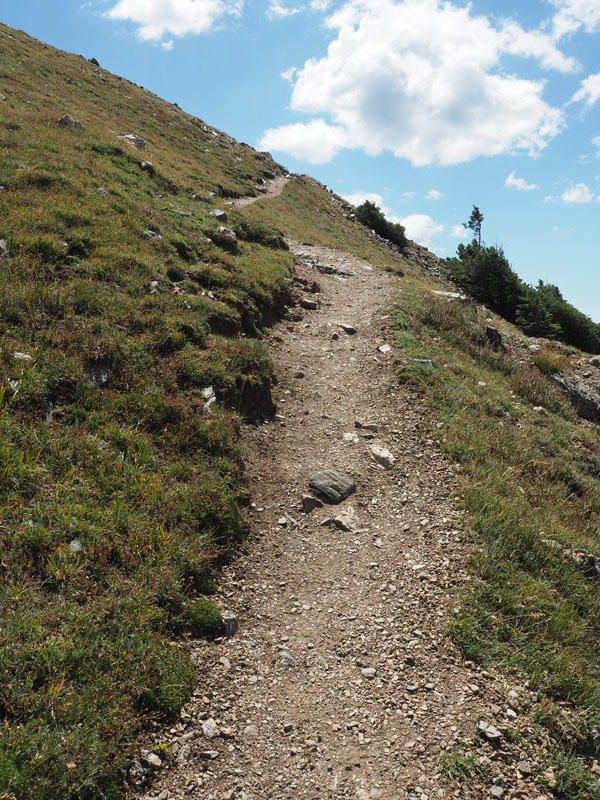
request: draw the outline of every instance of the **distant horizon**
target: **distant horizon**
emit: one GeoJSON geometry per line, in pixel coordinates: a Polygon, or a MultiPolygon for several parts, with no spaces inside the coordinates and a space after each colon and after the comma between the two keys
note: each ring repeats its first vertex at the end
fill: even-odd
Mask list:
{"type": "Polygon", "coordinates": [[[534,0],[523,9],[515,1],[475,0],[468,6],[436,0],[245,0],[225,4],[219,0],[157,0],[141,5],[133,0],[64,0],[58,8],[37,0],[25,0],[0,12],[1,21],[60,49],[97,58],[101,66],[161,96],[238,139],[267,150],[292,172],[307,173],[355,204],[370,198],[392,220],[405,224],[407,236],[442,257],[455,255],[457,244],[469,238],[463,226],[475,204],[484,214],[483,240],[501,244],[516,274],[534,286],[539,280],[557,285],[567,301],[600,323],[600,261],[596,231],[600,198],[600,60],[598,56],[600,0],[534,0]]]}

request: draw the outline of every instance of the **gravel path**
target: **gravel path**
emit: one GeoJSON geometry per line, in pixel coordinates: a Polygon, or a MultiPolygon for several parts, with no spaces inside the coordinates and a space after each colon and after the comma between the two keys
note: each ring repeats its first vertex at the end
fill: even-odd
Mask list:
{"type": "Polygon", "coordinates": [[[252,507],[249,511],[250,536],[239,558],[223,571],[218,602],[238,615],[239,631],[233,638],[196,646],[200,689],[165,738],[174,742],[174,765],[164,768],[143,797],[212,800],[326,800],[333,798],[398,800],[405,798],[541,797],[522,763],[526,754],[511,747],[505,739],[477,735],[480,720],[502,729],[527,724],[519,709],[519,698],[527,691],[465,661],[443,633],[452,617],[455,591],[468,579],[464,567],[467,551],[460,535],[461,517],[455,506],[456,468],[443,458],[425,424],[425,413],[415,396],[396,382],[392,353],[378,349],[390,341],[388,311],[399,288],[391,277],[350,254],[292,243],[298,262],[298,304],[289,318],[274,328],[268,342],[276,362],[278,414],[272,423],[244,429],[252,507]],[[301,511],[311,475],[328,467],[346,474],[356,483],[357,491],[341,504],[301,511]],[[474,748],[489,774],[458,787],[439,772],[439,757],[445,750],[474,748]],[[372,455],[373,444],[390,452],[395,463],[387,470],[372,455]],[[348,273],[323,275],[318,265],[348,273]]]}

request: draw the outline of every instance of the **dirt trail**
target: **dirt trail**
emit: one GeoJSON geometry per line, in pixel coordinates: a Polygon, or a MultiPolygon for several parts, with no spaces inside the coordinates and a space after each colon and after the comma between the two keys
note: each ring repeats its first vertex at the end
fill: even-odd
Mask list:
{"type": "Polygon", "coordinates": [[[465,546],[459,537],[460,515],[455,509],[456,469],[443,458],[426,428],[423,411],[415,397],[396,382],[393,355],[377,349],[390,339],[388,313],[399,287],[390,276],[349,254],[293,243],[300,278],[320,285],[321,293],[298,292],[306,300],[317,300],[317,310],[296,309],[298,318],[280,323],[269,336],[279,382],[274,391],[279,413],[272,423],[245,429],[249,485],[251,489],[250,537],[241,555],[221,576],[219,603],[239,616],[239,631],[233,638],[210,644],[199,642],[196,652],[201,687],[169,734],[178,755],[144,797],[213,800],[327,800],[331,798],[398,800],[402,798],[491,797],[492,777],[503,778],[507,797],[539,798],[536,786],[517,772],[518,759],[505,742],[480,743],[477,754],[489,760],[489,776],[459,790],[439,773],[438,760],[444,748],[470,749],[480,719],[500,727],[517,724],[518,700],[509,691],[523,689],[465,662],[445,635],[457,585],[465,580],[465,546]],[[341,504],[304,513],[299,509],[312,473],[331,467],[353,477],[358,491],[341,504]],[[359,528],[349,532],[324,522],[351,506],[357,514],[359,528]],[[390,470],[378,466],[369,450],[374,443],[389,450],[397,460],[390,470]],[[322,275],[314,265],[315,260],[350,275],[322,275]],[[355,327],[354,336],[343,331],[339,321],[355,327]]]}
{"type": "Polygon", "coordinates": [[[264,186],[264,191],[262,191],[255,197],[248,196],[236,199],[230,202],[232,205],[238,208],[243,208],[265,198],[272,198],[281,195],[290,178],[286,176],[280,176],[266,182],[264,186]]]}

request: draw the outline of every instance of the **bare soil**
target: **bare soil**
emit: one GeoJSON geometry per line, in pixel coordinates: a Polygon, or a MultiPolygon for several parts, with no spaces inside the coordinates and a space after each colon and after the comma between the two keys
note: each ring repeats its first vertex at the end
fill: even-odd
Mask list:
{"type": "Polygon", "coordinates": [[[498,797],[502,783],[506,797],[543,798],[523,760],[536,772],[535,753],[527,753],[525,744],[511,745],[510,729],[532,732],[521,702],[529,697],[527,688],[465,661],[444,632],[456,610],[456,596],[469,580],[465,565],[469,553],[456,500],[458,468],[442,456],[419,398],[398,383],[393,352],[381,352],[378,347],[391,342],[391,308],[402,283],[351,254],[291,242],[299,278],[319,283],[320,293],[298,290],[298,299],[317,300],[316,311],[296,306],[268,337],[278,380],[273,396],[279,411],[273,422],[244,428],[252,504],[248,514],[250,535],[238,559],[224,570],[217,599],[222,607],[237,613],[240,628],[233,638],[197,643],[198,691],[164,741],[173,742],[173,758],[143,796],[147,798],[279,800],[471,798],[498,797]],[[345,473],[356,483],[357,491],[340,505],[320,507],[307,514],[300,509],[311,475],[327,467],[345,473]],[[457,784],[439,771],[440,756],[455,749],[475,753],[488,774],[457,784]],[[389,450],[396,460],[390,470],[380,466],[371,453],[372,444],[389,450]],[[479,720],[495,725],[501,737],[492,743],[476,732],[479,720]],[[344,530],[331,520],[350,507],[355,511],[353,530],[344,530]],[[312,259],[351,275],[324,275],[308,262],[312,259]],[[357,332],[348,334],[337,323],[353,326],[357,332]]]}

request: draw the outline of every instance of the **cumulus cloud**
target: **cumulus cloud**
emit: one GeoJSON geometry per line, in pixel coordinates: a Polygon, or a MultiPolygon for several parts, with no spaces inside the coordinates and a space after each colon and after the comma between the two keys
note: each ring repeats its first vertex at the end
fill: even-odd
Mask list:
{"type": "MultiPolygon", "coordinates": [[[[497,30],[485,17],[473,16],[470,6],[460,7],[441,0],[350,0],[327,18],[326,24],[336,35],[322,59],[309,59],[296,74],[291,101],[292,110],[316,116],[329,115],[334,123],[336,147],[362,148],[368,155],[378,155],[386,149],[418,166],[436,163],[444,165],[459,164],[481,156],[523,151],[535,156],[562,129],[563,113],[543,100],[544,82],[522,79],[503,70],[501,60],[505,53],[536,57],[545,66],[566,70],[572,67],[542,31],[526,32],[514,23],[497,30]]],[[[287,126],[278,130],[277,149],[294,154],[303,128],[287,126]]],[[[318,152],[311,157],[314,162],[325,160],[317,142],[318,152]]],[[[311,136],[313,122],[305,124],[305,136],[311,136]]]]}
{"type": "Polygon", "coordinates": [[[597,150],[597,155],[600,154],[600,136],[597,136],[592,139],[592,143],[593,145],[597,150]]]}
{"type": "Polygon", "coordinates": [[[573,96],[570,101],[571,102],[585,101],[588,106],[593,106],[600,98],[600,72],[589,76],[581,82],[581,87],[573,96]]]}
{"type": "Polygon", "coordinates": [[[553,37],[557,40],[582,28],[588,33],[592,33],[600,29],[600,3],[596,0],[552,0],[553,5],[558,9],[552,21],[552,27],[553,37]]]}
{"type": "Polygon", "coordinates": [[[514,171],[506,178],[504,187],[514,188],[520,191],[531,191],[541,188],[536,184],[532,184],[528,183],[522,178],[517,178],[514,171]]]}
{"type": "Polygon", "coordinates": [[[444,196],[442,192],[438,191],[439,190],[431,189],[426,196],[426,199],[434,200],[436,201],[442,199],[444,196]]]}
{"type": "Polygon", "coordinates": [[[454,225],[451,230],[451,237],[459,239],[465,239],[469,238],[469,233],[463,225],[454,225]]]}
{"type": "Polygon", "coordinates": [[[433,220],[430,216],[422,214],[413,214],[397,220],[405,227],[407,237],[412,240],[426,247],[429,247],[433,238],[442,233],[445,227],[444,225],[433,220]]]}
{"type": "Polygon", "coordinates": [[[244,0],[170,0],[120,0],[105,13],[108,18],[116,20],[130,20],[138,25],[138,36],[144,41],[159,41],[165,33],[180,37],[190,33],[197,34],[206,32],[221,18],[228,15],[240,16],[244,0]]]}
{"type": "Polygon", "coordinates": [[[579,183],[562,194],[561,199],[565,202],[571,204],[585,204],[593,201],[594,197],[591,191],[587,185],[583,183],[579,183]]]}
{"type": "Polygon", "coordinates": [[[386,215],[390,213],[389,209],[385,206],[383,198],[380,194],[359,191],[349,195],[343,195],[343,199],[344,199],[351,204],[356,207],[360,206],[366,201],[373,203],[386,215]]]}
{"type": "Polygon", "coordinates": [[[329,162],[343,147],[347,146],[347,135],[343,128],[330,125],[322,119],[315,119],[308,123],[299,123],[268,130],[263,134],[259,144],[259,149],[264,150],[285,152],[300,160],[304,160],[313,164],[329,162]]]}

